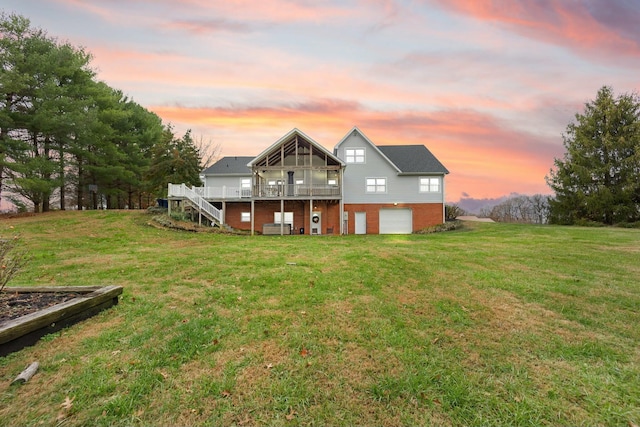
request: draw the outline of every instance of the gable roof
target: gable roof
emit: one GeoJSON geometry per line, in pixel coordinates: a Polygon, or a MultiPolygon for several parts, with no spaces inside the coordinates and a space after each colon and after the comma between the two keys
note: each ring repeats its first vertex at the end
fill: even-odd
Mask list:
{"type": "Polygon", "coordinates": [[[338,143],[334,148],[334,153],[337,155],[339,147],[348,139],[351,134],[355,135],[357,134],[361,136],[374,150],[378,152],[380,156],[384,158],[398,173],[403,172],[381,151],[380,151],[378,147],[355,125],[338,143]]]}
{"type": "Polygon", "coordinates": [[[376,147],[404,174],[430,173],[447,174],[450,173],[439,160],[423,145],[400,145],[394,146],[389,145],[376,147]]]}
{"type": "Polygon", "coordinates": [[[401,174],[448,174],[449,172],[435,156],[423,145],[377,146],[355,125],[338,143],[334,148],[334,153],[338,153],[338,148],[348,139],[351,134],[358,134],[385,159],[389,162],[389,164],[401,174]]]}
{"type": "Polygon", "coordinates": [[[250,168],[262,161],[265,157],[272,153],[275,149],[297,137],[301,138],[316,149],[321,152],[338,165],[344,166],[344,162],[318,143],[297,128],[294,128],[282,137],[279,139],[257,156],[253,158],[246,165],[250,168]]]}
{"type": "Polygon", "coordinates": [[[232,174],[237,175],[251,175],[251,169],[246,165],[255,157],[249,156],[228,156],[222,158],[202,172],[203,175],[228,175],[232,174]]]}

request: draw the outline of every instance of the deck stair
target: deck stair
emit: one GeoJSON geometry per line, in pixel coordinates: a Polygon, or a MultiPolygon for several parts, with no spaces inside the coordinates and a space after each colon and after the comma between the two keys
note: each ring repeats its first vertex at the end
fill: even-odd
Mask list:
{"type": "Polygon", "coordinates": [[[190,206],[203,216],[218,226],[223,227],[222,212],[198,194],[192,189],[183,184],[179,185],[169,184],[169,197],[179,197],[183,198],[184,202],[190,206]]]}

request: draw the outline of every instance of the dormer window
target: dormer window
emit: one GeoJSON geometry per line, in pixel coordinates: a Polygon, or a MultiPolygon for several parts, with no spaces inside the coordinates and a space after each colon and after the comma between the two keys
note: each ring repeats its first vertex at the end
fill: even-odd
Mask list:
{"type": "Polygon", "coordinates": [[[360,163],[362,164],[365,163],[365,148],[345,148],[345,161],[347,164],[360,163]]]}

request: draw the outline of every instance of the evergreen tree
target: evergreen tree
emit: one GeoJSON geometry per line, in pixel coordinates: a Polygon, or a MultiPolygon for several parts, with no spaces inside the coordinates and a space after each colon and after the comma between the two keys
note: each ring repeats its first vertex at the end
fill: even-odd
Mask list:
{"type": "MultiPolygon", "coordinates": [[[[11,84],[11,90],[3,89],[3,97],[7,106],[7,113],[11,127],[7,127],[5,139],[10,139],[12,144],[5,146],[12,149],[6,152],[4,168],[5,174],[14,185],[14,191],[32,202],[36,211],[42,210],[55,185],[51,175],[55,168],[51,156],[51,138],[47,131],[50,129],[49,117],[46,113],[45,103],[53,94],[50,80],[54,77],[49,63],[55,54],[56,44],[42,31],[32,30],[24,25],[16,26],[12,28],[23,33],[13,33],[5,46],[3,62],[3,79],[11,84]]],[[[13,16],[10,22],[26,24],[13,16]]]]}
{"type": "Polygon", "coordinates": [[[89,68],[90,55],[82,50],[48,37],[44,31],[31,28],[28,19],[15,15],[0,14],[0,191],[8,186],[11,192],[31,201],[36,212],[49,210],[51,199],[59,196],[61,209],[65,209],[67,193],[75,189],[78,208],[105,206],[109,208],[142,206],[142,196],[149,186],[145,179],[150,164],[152,148],[160,141],[163,130],[161,120],[155,115],[129,99],[121,92],[95,80],[94,72],[89,68]],[[92,196],[89,203],[85,203],[87,191],[92,196]]]}
{"type": "Polygon", "coordinates": [[[200,152],[191,136],[191,130],[187,131],[182,138],[176,138],[170,125],[164,129],[161,142],[154,147],[152,153],[152,161],[147,177],[152,190],[157,196],[166,196],[168,183],[183,183],[193,186],[200,186],[201,158],[200,152]]]}
{"type": "Polygon", "coordinates": [[[550,221],[554,223],[569,224],[586,221],[607,224],[639,221],[640,216],[640,100],[636,94],[624,94],[615,98],[611,88],[605,86],[599,90],[595,101],[586,103],[584,113],[576,115],[576,121],[568,125],[567,130],[563,138],[566,151],[563,159],[555,159],[555,167],[547,178],[547,183],[555,193],[555,198],[550,201],[550,221]]]}

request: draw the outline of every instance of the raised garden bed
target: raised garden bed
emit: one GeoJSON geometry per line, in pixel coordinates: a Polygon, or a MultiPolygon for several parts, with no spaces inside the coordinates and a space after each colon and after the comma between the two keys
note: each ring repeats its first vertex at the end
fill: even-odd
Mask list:
{"type": "Polygon", "coordinates": [[[0,322],[0,357],[35,343],[43,336],[57,331],[94,315],[118,303],[118,297],[122,292],[123,288],[119,286],[108,286],[102,287],[94,286],[72,287],[6,287],[1,294],[6,304],[3,318],[0,322]]]}

